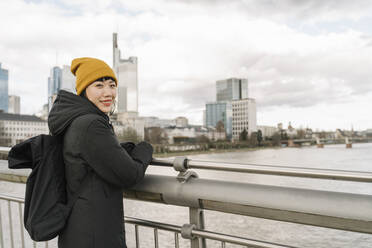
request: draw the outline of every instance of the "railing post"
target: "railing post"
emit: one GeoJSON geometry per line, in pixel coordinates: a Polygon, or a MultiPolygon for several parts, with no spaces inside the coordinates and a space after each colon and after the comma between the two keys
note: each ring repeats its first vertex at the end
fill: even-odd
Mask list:
{"type": "Polygon", "coordinates": [[[0,242],[1,248],[2,248],[6,247],[4,245],[3,235],[2,226],[1,211],[1,201],[0,203],[0,242]]]}
{"type": "MultiPolygon", "coordinates": [[[[197,229],[204,229],[205,227],[204,217],[204,213],[202,209],[190,207],[189,210],[189,214],[190,224],[194,224],[197,229]]],[[[195,239],[191,239],[191,248],[206,248],[206,242],[204,238],[193,238],[195,239]]]]}

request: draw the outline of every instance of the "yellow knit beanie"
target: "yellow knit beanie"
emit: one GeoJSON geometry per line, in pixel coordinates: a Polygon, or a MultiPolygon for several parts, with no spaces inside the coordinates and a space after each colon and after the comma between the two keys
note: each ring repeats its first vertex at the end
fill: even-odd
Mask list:
{"type": "Polygon", "coordinates": [[[103,77],[109,77],[113,78],[117,86],[117,79],[112,69],[103,61],[95,58],[84,57],[82,58],[78,58],[74,59],[71,63],[71,71],[76,77],[76,87],[77,95],[80,95],[84,89],[88,87],[90,84],[103,77]]]}

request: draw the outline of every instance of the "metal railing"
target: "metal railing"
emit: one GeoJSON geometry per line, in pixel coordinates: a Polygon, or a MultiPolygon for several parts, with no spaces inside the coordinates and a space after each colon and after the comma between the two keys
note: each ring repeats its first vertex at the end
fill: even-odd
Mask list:
{"type": "MultiPolygon", "coordinates": [[[[340,170],[329,170],[250,164],[250,165],[191,160],[184,157],[178,157],[173,160],[167,159],[154,159],[152,164],[156,166],[167,166],[172,167],[179,172],[178,176],[147,175],[141,183],[133,188],[124,192],[125,198],[188,207],[190,220],[186,225],[180,226],[125,217],[126,223],[135,225],[136,246],[139,247],[139,226],[150,227],[154,229],[154,247],[159,247],[158,240],[158,230],[164,230],[174,232],[175,247],[178,247],[179,234],[184,238],[189,239],[192,248],[202,248],[206,247],[205,239],[221,241],[221,247],[225,247],[226,243],[237,244],[249,247],[291,247],[289,246],[207,231],[204,227],[204,209],[255,217],[329,228],[372,234],[372,195],[328,191],[257,184],[198,178],[197,174],[189,169],[206,169],[236,172],[312,178],[340,180],[362,182],[372,182],[372,173],[340,170]]],[[[25,182],[29,171],[7,169],[3,160],[3,166],[0,165],[0,180],[15,182],[25,182]]]]}
{"type": "MultiPolygon", "coordinates": [[[[158,248],[159,246],[158,230],[163,230],[175,233],[174,234],[174,244],[176,248],[180,248],[179,241],[179,235],[184,238],[191,239],[196,239],[196,238],[213,240],[221,242],[221,247],[225,247],[226,243],[261,248],[290,248],[293,246],[285,246],[278,244],[266,242],[250,239],[214,232],[193,228],[193,226],[187,224],[180,226],[157,222],[150,221],[137,218],[125,217],[125,223],[135,225],[135,233],[136,247],[140,247],[139,236],[139,226],[154,228],[154,247],[158,248]]],[[[22,215],[22,209],[23,199],[11,196],[0,194],[0,200],[3,200],[7,202],[8,218],[10,230],[10,248],[16,247],[14,239],[14,228],[15,224],[12,218],[12,210],[11,203],[18,203],[18,209],[19,221],[16,225],[20,228],[21,236],[21,247],[25,248],[25,240],[22,215]]],[[[2,248],[5,247],[3,238],[1,214],[0,215],[0,244],[2,248]]],[[[49,242],[42,242],[46,248],[49,248],[49,242]]],[[[37,242],[32,242],[33,247],[37,247],[37,242]]],[[[0,214],[2,210],[0,207],[0,214]]]]}
{"type": "MultiPolygon", "coordinates": [[[[211,161],[205,161],[182,158],[184,161],[184,166],[185,170],[190,169],[194,169],[215,170],[233,172],[247,173],[271,175],[309,178],[338,180],[360,182],[372,182],[372,172],[353,171],[341,170],[320,169],[297,167],[293,167],[272,165],[250,164],[228,163],[215,162],[211,161]]],[[[154,159],[152,163],[155,165],[169,167],[173,167],[174,163],[173,159],[154,159]]]]}
{"type": "MultiPolygon", "coordinates": [[[[208,239],[222,242],[221,243],[221,247],[225,247],[226,243],[240,245],[247,247],[262,248],[294,248],[291,246],[286,246],[274,243],[266,242],[230,235],[198,229],[191,224],[187,224],[180,226],[169,224],[145,220],[126,216],[124,219],[124,223],[134,225],[135,229],[135,233],[136,247],[139,248],[140,244],[139,226],[152,228],[154,232],[154,247],[158,248],[159,246],[158,230],[162,230],[174,233],[174,244],[176,248],[180,248],[179,237],[180,236],[186,239],[191,239],[197,241],[198,238],[203,239],[208,239]]],[[[21,237],[21,247],[25,248],[25,239],[22,212],[24,202],[22,198],[0,194],[0,200],[6,201],[7,205],[8,218],[10,241],[10,248],[18,247],[20,246],[15,244],[14,235],[14,227],[16,226],[20,229],[21,237]],[[19,222],[15,223],[11,217],[13,209],[12,211],[11,203],[16,203],[18,207],[19,222]]],[[[1,219],[2,211],[0,206],[0,247],[5,248],[5,247],[2,229],[3,224],[1,219]]],[[[49,242],[42,242],[46,248],[49,248],[49,242]]],[[[36,248],[38,242],[32,241],[32,246],[36,248]]]]}

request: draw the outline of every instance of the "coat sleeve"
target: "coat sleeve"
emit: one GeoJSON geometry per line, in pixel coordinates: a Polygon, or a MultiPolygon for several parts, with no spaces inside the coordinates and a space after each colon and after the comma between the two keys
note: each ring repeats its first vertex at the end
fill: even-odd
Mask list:
{"type": "Polygon", "coordinates": [[[95,119],[90,124],[87,129],[81,145],[82,156],[95,172],[95,173],[108,182],[122,188],[128,188],[136,184],[143,179],[146,169],[152,158],[152,146],[144,141],[140,143],[132,150],[132,158],[120,144],[109,126],[102,119],[95,119]]]}

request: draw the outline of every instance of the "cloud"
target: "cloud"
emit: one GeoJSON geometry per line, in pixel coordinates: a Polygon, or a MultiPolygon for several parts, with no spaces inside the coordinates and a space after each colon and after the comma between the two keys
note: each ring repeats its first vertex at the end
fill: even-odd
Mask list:
{"type": "MultiPolygon", "coordinates": [[[[341,19],[348,19],[355,20],[365,16],[370,15],[370,10],[372,6],[371,2],[367,0],[360,0],[357,5],[355,2],[346,0],[329,0],[325,1],[321,0],[284,0],[280,1],[264,0],[232,0],[228,1],[220,0],[183,0],[182,2],[189,5],[205,6],[222,11],[226,10],[241,11],[253,18],[260,18],[280,20],[293,19],[312,22],[327,21],[337,21],[341,19]]],[[[173,1],[168,0],[169,3],[173,1]]]]}
{"type": "Polygon", "coordinates": [[[223,1],[175,1],[161,0],[156,2],[147,0],[135,1],[112,1],[94,0],[89,2],[68,0],[54,1],[29,1],[13,0],[0,2],[0,23],[10,31],[0,33],[0,51],[2,66],[10,70],[10,92],[22,96],[22,113],[35,113],[47,100],[47,79],[50,69],[55,65],[69,64],[73,58],[84,56],[98,57],[112,64],[112,32],[118,32],[119,46],[124,57],[137,56],[139,63],[139,100],[141,115],[157,115],[162,117],[184,115],[190,118],[190,123],[201,123],[202,111],[206,102],[215,100],[215,80],[233,77],[249,78],[250,97],[256,98],[261,112],[280,106],[291,108],[308,108],[325,104],[339,104],[363,98],[372,91],[370,67],[372,55],[371,34],[353,29],[350,23],[370,15],[371,4],[367,1],[361,1],[356,4],[349,1],[223,1]],[[342,23],[346,28],[336,31],[322,25],[327,21],[342,23]],[[314,33],[305,32],[301,27],[315,25],[323,31],[314,33]]]}

